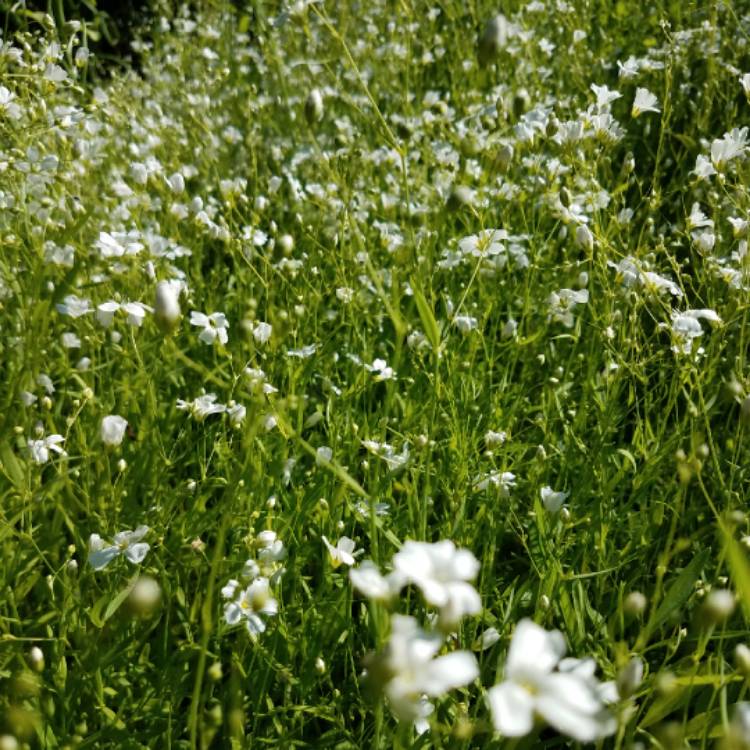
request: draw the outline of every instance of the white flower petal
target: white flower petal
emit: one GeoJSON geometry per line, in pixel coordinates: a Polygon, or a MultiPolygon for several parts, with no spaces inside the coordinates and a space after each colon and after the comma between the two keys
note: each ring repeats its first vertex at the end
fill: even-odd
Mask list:
{"type": "Polygon", "coordinates": [[[491,688],[487,694],[493,726],[499,732],[508,737],[520,737],[529,733],[533,727],[533,699],[530,693],[520,686],[511,682],[505,682],[491,688]]]}
{"type": "Polygon", "coordinates": [[[118,546],[105,547],[105,548],[92,551],[89,553],[88,560],[89,564],[96,570],[100,570],[106,567],[113,559],[117,557],[120,551],[118,546]]]}

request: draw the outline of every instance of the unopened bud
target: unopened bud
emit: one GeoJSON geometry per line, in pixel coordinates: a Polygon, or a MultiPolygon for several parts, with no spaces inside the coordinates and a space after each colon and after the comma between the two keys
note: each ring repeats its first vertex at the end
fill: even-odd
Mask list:
{"type": "Polygon", "coordinates": [[[157,284],[155,296],[155,318],[160,328],[166,333],[171,332],[175,327],[181,316],[181,311],[179,301],[179,286],[170,281],[162,281],[157,284]]]}
{"type": "Polygon", "coordinates": [[[28,656],[28,661],[31,668],[37,672],[41,672],[44,670],[45,662],[43,651],[39,647],[35,646],[30,649],[28,656]]]}
{"type": "Polygon", "coordinates": [[[717,625],[722,623],[728,619],[734,611],[736,604],[735,596],[730,590],[724,589],[714,589],[708,594],[703,605],[701,613],[703,621],[706,625],[717,625]]]}
{"type": "Polygon", "coordinates": [[[624,610],[626,614],[632,617],[638,617],[642,616],[646,609],[647,605],[647,600],[645,595],[637,590],[628,594],[624,601],[624,610]]]}
{"type": "Polygon", "coordinates": [[[313,124],[320,121],[323,117],[324,112],[323,99],[320,92],[317,88],[311,90],[305,102],[304,111],[307,122],[312,125],[313,124]]]}
{"type": "Polygon", "coordinates": [[[634,657],[618,672],[616,681],[618,692],[621,698],[628,698],[632,696],[641,684],[643,678],[644,668],[643,662],[639,657],[634,657]]]}
{"type": "Polygon", "coordinates": [[[153,614],[158,608],[161,602],[162,592],[160,585],[155,579],[148,576],[141,576],[136,582],[131,591],[128,600],[131,611],[135,614],[142,617],[147,617],[153,614]]]}

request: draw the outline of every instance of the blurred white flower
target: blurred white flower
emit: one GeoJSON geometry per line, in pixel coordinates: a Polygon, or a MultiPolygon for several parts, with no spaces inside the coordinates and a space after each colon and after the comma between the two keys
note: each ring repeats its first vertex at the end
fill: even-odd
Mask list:
{"type": "Polygon", "coordinates": [[[268,342],[272,334],[272,326],[265,322],[259,322],[252,331],[253,337],[257,343],[264,344],[268,342]]]}
{"type": "Polygon", "coordinates": [[[89,538],[89,551],[88,562],[96,571],[104,568],[113,560],[120,555],[124,555],[131,563],[138,564],[142,562],[150,548],[149,544],[140,541],[150,530],[148,526],[142,525],[132,531],[128,530],[117,533],[114,538],[112,545],[106,545],[98,534],[92,534],[89,538]]]}
{"type": "Polygon", "coordinates": [[[481,611],[481,599],[475,588],[468,582],[475,579],[479,569],[479,563],[475,556],[467,549],[457,549],[452,541],[445,540],[435,543],[407,541],[393,557],[394,570],[400,574],[404,580],[417,586],[421,591],[427,603],[438,608],[441,625],[451,628],[457,625],[463,616],[476,614],[481,611]]]}
{"type": "Polygon", "coordinates": [[[520,737],[530,733],[538,716],[560,732],[580,742],[590,742],[612,734],[616,728],[616,721],[605,705],[606,690],[602,691],[591,670],[593,662],[570,659],[568,664],[560,663],[566,649],[563,635],[558,631],[549,632],[525,618],[516,627],[510,646],[505,668],[505,681],[488,690],[488,699],[494,728],[507,737],[520,737]]]}
{"type": "Polygon", "coordinates": [[[399,720],[410,722],[425,718],[433,708],[423,697],[438,697],[453,689],[464,686],[476,679],[479,673],[476,660],[472,654],[466,651],[456,651],[437,657],[443,641],[438,635],[424,632],[413,617],[394,615],[391,621],[392,629],[390,639],[384,652],[371,659],[369,673],[388,699],[392,711],[399,720]]]}
{"type": "Polygon", "coordinates": [[[365,560],[356,568],[349,569],[349,576],[354,588],[366,597],[374,601],[388,602],[400,592],[406,582],[403,576],[396,571],[384,577],[375,563],[369,560],[365,560]]]}
{"type": "Polygon", "coordinates": [[[116,415],[110,415],[103,418],[101,425],[100,432],[102,442],[110,446],[119,446],[122,442],[128,422],[123,417],[116,415]]]}

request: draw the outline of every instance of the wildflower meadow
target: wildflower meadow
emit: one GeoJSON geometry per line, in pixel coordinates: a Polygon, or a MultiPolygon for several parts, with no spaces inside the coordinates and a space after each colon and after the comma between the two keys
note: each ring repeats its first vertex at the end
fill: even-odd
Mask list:
{"type": "Polygon", "coordinates": [[[121,5],[56,0],[0,4],[0,551],[0,750],[98,748],[558,749],[566,748],[750,750],[750,4],[742,0],[433,0],[212,0],[121,5]]]}

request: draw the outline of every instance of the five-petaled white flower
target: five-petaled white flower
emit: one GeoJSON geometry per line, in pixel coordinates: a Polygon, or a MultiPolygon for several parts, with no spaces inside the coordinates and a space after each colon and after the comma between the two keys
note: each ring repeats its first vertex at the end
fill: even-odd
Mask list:
{"type": "Polygon", "coordinates": [[[222,594],[227,598],[233,599],[224,606],[224,617],[227,624],[236,625],[243,621],[249,633],[253,638],[265,631],[266,625],[261,615],[270,616],[277,614],[278,610],[278,602],[271,596],[269,580],[263,576],[255,579],[246,589],[238,591],[240,595],[236,595],[239,588],[238,582],[234,580],[230,581],[222,590],[222,594]]]}
{"type": "Polygon", "coordinates": [[[67,455],[60,444],[64,441],[64,437],[58,434],[53,434],[40,439],[27,441],[28,449],[34,462],[38,464],[45,464],[49,459],[49,450],[63,456],[67,455]]]}
{"type": "Polygon", "coordinates": [[[530,733],[538,716],[560,732],[580,742],[589,742],[612,734],[616,728],[616,721],[604,704],[613,697],[609,684],[600,684],[592,674],[595,667],[593,660],[563,659],[566,648],[563,635],[558,631],[548,632],[529,619],[519,621],[512,638],[505,668],[505,681],[491,688],[487,693],[493,724],[497,731],[508,737],[520,737],[530,733]]]}
{"type": "Polygon", "coordinates": [[[150,548],[149,544],[140,541],[150,530],[148,526],[142,525],[132,531],[128,530],[117,533],[114,537],[112,545],[107,545],[98,534],[92,534],[89,538],[89,550],[88,563],[96,570],[102,570],[114,559],[123,553],[132,564],[138,564],[142,562],[150,548]]]}
{"type": "Polygon", "coordinates": [[[352,566],[355,562],[355,555],[356,543],[351,539],[345,536],[341,537],[334,547],[325,536],[322,536],[322,540],[328,551],[332,566],[336,568],[341,565],[352,566]]]}
{"type": "Polygon", "coordinates": [[[226,344],[228,340],[227,328],[229,324],[224,314],[220,312],[216,312],[209,315],[196,311],[191,311],[190,324],[202,328],[198,338],[205,344],[210,345],[214,343],[217,338],[221,344],[226,344]]]}
{"type": "Polygon", "coordinates": [[[468,684],[478,676],[479,672],[475,657],[467,651],[457,651],[435,658],[443,642],[439,635],[425,632],[419,627],[415,619],[408,616],[394,615],[390,640],[384,652],[371,660],[370,676],[382,689],[395,716],[402,721],[413,721],[425,718],[432,710],[432,706],[424,697],[438,697],[451,690],[468,684]]]}
{"type": "Polygon", "coordinates": [[[481,600],[478,593],[470,582],[475,578],[479,569],[479,562],[468,549],[457,549],[452,541],[444,540],[433,544],[423,542],[407,541],[393,559],[394,568],[407,582],[412,583],[420,589],[427,603],[438,608],[441,625],[450,628],[455,627],[463,616],[476,614],[481,611],[481,600]]]}

